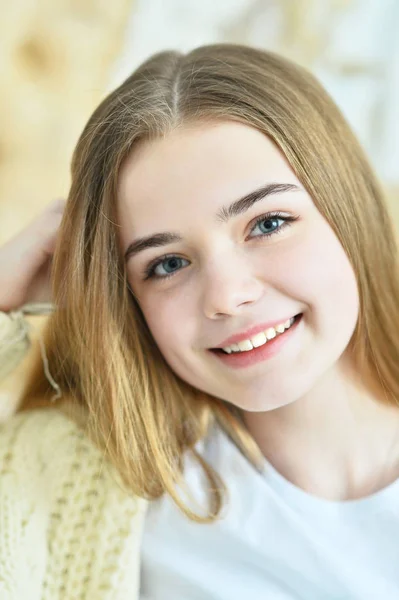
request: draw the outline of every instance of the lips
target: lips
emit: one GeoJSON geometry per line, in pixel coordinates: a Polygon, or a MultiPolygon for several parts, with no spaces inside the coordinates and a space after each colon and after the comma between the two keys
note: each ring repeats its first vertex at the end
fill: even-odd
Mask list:
{"type": "MultiPolygon", "coordinates": [[[[245,340],[249,339],[254,336],[260,332],[263,332],[270,328],[275,328],[278,324],[284,323],[288,320],[292,318],[292,315],[285,319],[277,320],[273,322],[265,323],[253,327],[249,329],[241,334],[237,334],[228,338],[217,347],[209,348],[209,350],[218,352],[219,351],[223,352],[223,348],[239,342],[245,340]]],[[[300,317],[302,313],[299,313],[294,316],[295,321],[300,317]]]]}
{"type": "Polygon", "coordinates": [[[298,336],[302,330],[302,312],[294,318],[295,319],[292,325],[283,333],[275,337],[259,347],[255,347],[251,350],[239,352],[226,353],[221,349],[211,349],[209,354],[214,356],[213,360],[218,360],[227,367],[233,369],[243,369],[271,359],[276,356],[285,348],[291,346],[293,349],[298,348],[298,336]]]}

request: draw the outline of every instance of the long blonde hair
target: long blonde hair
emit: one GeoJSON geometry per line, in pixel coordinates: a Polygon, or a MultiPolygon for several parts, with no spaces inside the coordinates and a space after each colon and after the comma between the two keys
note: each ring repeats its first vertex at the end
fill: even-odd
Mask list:
{"type": "MultiPolygon", "coordinates": [[[[256,465],[261,453],[234,409],[225,402],[202,393],[180,379],[165,362],[150,333],[139,306],[128,287],[126,271],[118,250],[115,212],[117,180],[122,162],[139,142],[158,138],[187,123],[230,119],[257,128],[276,143],[338,237],[354,269],[360,296],[360,314],[349,348],[359,379],[375,389],[382,401],[395,403],[399,395],[399,280],[397,246],[393,224],[381,190],[361,148],[343,116],[324,89],[308,71],[273,53],[241,45],[215,44],[198,48],[186,54],[174,51],[161,52],[147,59],[128,79],[100,103],[83,130],[72,158],[72,183],[56,249],[53,270],[53,296],[58,309],[47,321],[45,336],[50,368],[64,395],[88,414],[88,428],[134,494],[152,500],[167,492],[190,519],[210,523],[220,511],[226,489],[220,476],[195,453],[194,444],[205,436],[216,419],[244,453],[256,465]],[[207,473],[211,502],[206,518],[192,511],[176,491],[176,484],[182,480],[183,456],[187,450],[192,451],[207,473]]],[[[39,357],[30,376],[19,411],[50,404],[52,394],[39,357]]]]}

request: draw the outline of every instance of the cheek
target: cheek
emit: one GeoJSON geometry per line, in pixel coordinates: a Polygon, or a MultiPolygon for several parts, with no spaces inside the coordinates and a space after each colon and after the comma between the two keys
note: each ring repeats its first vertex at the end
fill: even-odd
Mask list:
{"type": "Polygon", "coordinates": [[[182,302],[174,295],[162,294],[161,298],[156,292],[147,298],[143,296],[140,299],[140,305],[145,319],[153,337],[162,353],[166,359],[180,351],[188,345],[190,338],[190,334],[189,327],[190,319],[187,313],[187,302],[182,302]]]}
{"type": "Polygon", "coordinates": [[[318,229],[316,236],[314,229],[311,238],[304,240],[297,250],[295,262],[291,268],[290,279],[296,291],[296,297],[300,296],[297,290],[301,290],[302,298],[305,304],[309,306],[315,327],[340,330],[349,328],[353,329],[357,319],[359,304],[358,288],[354,271],[348,258],[338,239],[327,223],[323,223],[318,229]]]}

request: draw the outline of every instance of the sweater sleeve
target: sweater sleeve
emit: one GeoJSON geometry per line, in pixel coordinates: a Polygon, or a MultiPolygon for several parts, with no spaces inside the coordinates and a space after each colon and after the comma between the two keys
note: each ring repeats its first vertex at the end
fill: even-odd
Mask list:
{"type": "Polygon", "coordinates": [[[0,311],[0,382],[21,362],[31,345],[29,335],[29,331],[31,326],[25,317],[26,314],[33,315],[45,315],[49,314],[55,310],[55,305],[47,302],[39,302],[37,303],[27,303],[15,310],[8,312],[0,311]]]}
{"type": "Polygon", "coordinates": [[[28,326],[22,316],[15,318],[11,314],[0,311],[0,382],[4,379],[22,360],[30,346],[28,334],[28,326]]]}
{"type": "Polygon", "coordinates": [[[139,600],[140,549],[142,529],[147,503],[126,491],[118,475],[78,425],[56,409],[49,408],[16,414],[0,427],[0,598],[6,600],[72,600],[76,598],[103,600],[139,600]]]}

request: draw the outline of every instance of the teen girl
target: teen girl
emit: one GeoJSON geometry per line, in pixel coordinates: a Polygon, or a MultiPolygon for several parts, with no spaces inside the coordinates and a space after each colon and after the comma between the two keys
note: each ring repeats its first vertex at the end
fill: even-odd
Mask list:
{"type": "Polygon", "coordinates": [[[60,226],[62,205],[52,206],[1,250],[2,365],[7,373],[27,348],[24,313],[49,306],[31,301],[51,300],[54,309],[46,325],[44,342],[16,414],[2,424],[0,436],[0,598],[164,600],[323,599],[399,599],[399,287],[398,254],[393,224],[380,187],[357,140],[332,100],[308,71],[273,53],[238,45],[218,44],[200,47],[186,54],[166,50],[151,57],[99,105],[84,129],[72,158],[72,184],[60,226]],[[46,282],[51,268],[52,296],[46,297],[46,282]]]}

